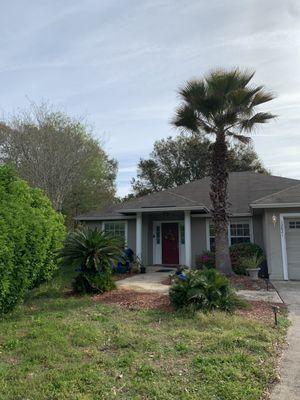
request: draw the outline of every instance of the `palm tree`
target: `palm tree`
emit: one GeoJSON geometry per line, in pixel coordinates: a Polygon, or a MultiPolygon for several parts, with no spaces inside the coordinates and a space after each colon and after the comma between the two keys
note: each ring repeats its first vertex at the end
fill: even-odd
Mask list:
{"type": "Polygon", "coordinates": [[[232,139],[247,144],[252,141],[249,136],[257,124],[265,123],[276,117],[269,112],[257,112],[256,107],[273,99],[273,95],[265,90],[263,86],[251,86],[250,82],[254,75],[253,72],[242,71],[238,69],[228,71],[222,70],[213,71],[202,79],[188,81],[184,87],[179,90],[179,94],[182,101],[181,105],[177,108],[172,124],[178,128],[201,135],[210,135],[214,138],[211,168],[211,186],[210,197],[212,205],[212,218],[215,228],[216,268],[231,276],[232,271],[229,253],[228,236],[228,195],[227,191],[228,181],[228,172],[227,168],[228,158],[228,141],[232,139]]]}

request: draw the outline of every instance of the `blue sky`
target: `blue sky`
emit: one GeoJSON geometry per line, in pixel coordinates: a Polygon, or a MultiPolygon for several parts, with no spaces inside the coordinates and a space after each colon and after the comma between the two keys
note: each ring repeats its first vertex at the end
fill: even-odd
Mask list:
{"type": "Polygon", "coordinates": [[[215,67],[231,68],[235,66],[246,67],[256,70],[255,83],[264,84],[278,95],[277,99],[268,105],[268,109],[278,115],[278,119],[254,133],[255,148],[266,165],[276,174],[300,178],[300,2],[296,0],[209,0],[51,0],[12,0],[8,2],[2,2],[0,20],[0,112],[4,116],[28,105],[28,99],[37,102],[46,100],[75,116],[85,116],[94,129],[95,135],[103,140],[107,152],[119,161],[118,192],[122,196],[130,190],[130,179],[135,175],[138,158],[147,156],[156,140],[176,133],[169,123],[179,99],[175,90],[191,77],[199,77],[215,67]]]}

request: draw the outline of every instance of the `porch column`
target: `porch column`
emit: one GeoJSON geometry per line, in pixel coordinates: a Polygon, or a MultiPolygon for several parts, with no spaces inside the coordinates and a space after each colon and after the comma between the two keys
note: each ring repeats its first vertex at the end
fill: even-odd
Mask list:
{"type": "Polygon", "coordinates": [[[140,260],[142,260],[142,213],[137,213],[136,216],[136,256],[139,257],[140,260]]]}
{"type": "Polygon", "coordinates": [[[191,220],[190,211],[185,211],[184,214],[184,225],[185,231],[184,229],[185,235],[185,265],[189,267],[191,267],[192,260],[191,243],[191,220]]]}

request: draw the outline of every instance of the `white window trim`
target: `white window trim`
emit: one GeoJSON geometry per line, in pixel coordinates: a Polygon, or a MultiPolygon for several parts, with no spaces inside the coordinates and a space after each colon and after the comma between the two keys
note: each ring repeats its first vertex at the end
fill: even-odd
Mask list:
{"type": "Polygon", "coordinates": [[[126,220],[104,220],[106,221],[102,221],[102,226],[101,228],[104,233],[105,229],[105,224],[114,224],[121,223],[125,224],[125,247],[128,247],[128,221],[126,220]]]}
{"type": "MultiPolygon", "coordinates": [[[[228,226],[228,235],[229,247],[231,244],[231,239],[230,224],[233,223],[249,223],[250,243],[253,243],[254,241],[253,222],[252,218],[244,218],[239,221],[235,221],[234,219],[230,220],[228,226]]],[[[206,235],[207,251],[211,251],[210,244],[210,227],[211,219],[207,218],[206,221],[206,235]]]]}
{"type": "Polygon", "coordinates": [[[287,247],[286,243],[285,220],[285,218],[300,218],[300,213],[282,213],[279,215],[280,219],[280,230],[281,244],[282,258],[283,272],[283,276],[284,280],[289,280],[288,269],[287,247]]]}

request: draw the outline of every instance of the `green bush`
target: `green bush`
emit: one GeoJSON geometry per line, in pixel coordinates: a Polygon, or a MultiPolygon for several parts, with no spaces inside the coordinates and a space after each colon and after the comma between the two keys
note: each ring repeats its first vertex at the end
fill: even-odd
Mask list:
{"type": "Polygon", "coordinates": [[[55,253],[60,246],[65,234],[65,230],[62,216],[56,213],[53,209],[50,202],[40,190],[31,188],[23,181],[18,178],[15,171],[10,166],[0,166],[0,313],[4,313],[13,309],[15,305],[22,301],[27,291],[44,281],[50,279],[57,267],[55,253]]]}
{"type": "Polygon", "coordinates": [[[207,310],[218,309],[226,311],[232,311],[238,303],[238,299],[228,279],[220,273],[214,269],[205,269],[203,270],[195,270],[185,271],[186,279],[182,281],[178,276],[176,279],[169,292],[171,302],[176,309],[188,307],[195,309],[207,310]]]}
{"type": "MultiPolygon", "coordinates": [[[[257,256],[261,261],[260,266],[264,260],[264,253],[261,247],[255,244],[251,243],[239,243],[233,245],[229,247],[231,261],[233,270],[236,274],[241,275],[247,275],[246,267],[246,263],[243,262],[244,259],[248,259],[257,256]]],[[[196,258],[196,266],[199,268],[215,268],[215,252],[209,251],[204,251],[201,255],[196,258]]]]}
{"type": "Polygon", "coordinates": [[[93,293],[97,294],[98,293],[102,293],[114,289],[116,286],[111,273],[107,271],[108,272],[96,273],[81,273],[76,277],[72,283],[73,290],[77,293],[82,294],[93,293]]]}
{"type": "Polygon", "coordinates": [[[241,275],[247,275],[246,269],[248,268],[246,263],[244,263],[244,259],[249,259],[255,256],[259,257],[263,262],[263,257],[264,253],[261,247],[255,244],[251,243],[238,243],[240,244],[235,244],[230,247],[230,254],[232,265],[233,270],[236,274],[241,275]]]}
{"type": "Polygon", "coordinates": [[[76,293],[101,293],[105,291],[113,289],[115,285],[112,275],[113,268],[113,263],[118,261],[123,255],[123,243],[121,239],[113,237],[98,229],[83,228],[68,235],[60,252],[60,257],[65,266],[77,266],[79,269],[79,274],[75,279],[73,283],[73,288],[76,293]]]}

